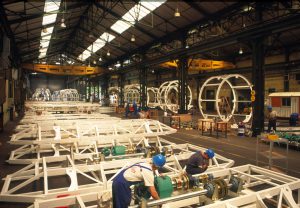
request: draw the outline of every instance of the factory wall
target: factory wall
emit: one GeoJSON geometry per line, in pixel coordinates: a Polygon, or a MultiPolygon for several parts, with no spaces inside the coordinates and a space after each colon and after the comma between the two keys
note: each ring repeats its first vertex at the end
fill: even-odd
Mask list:
{"type": "Polygon", "coordinates": [[[57,90],[61,90],[67,88],[66,76],[57,76],[39,73],[37,74],[31,74],[29,78],[30,82],[30,89],[33,94],[36,88],[47,88],[52,92],[57,90]]]}

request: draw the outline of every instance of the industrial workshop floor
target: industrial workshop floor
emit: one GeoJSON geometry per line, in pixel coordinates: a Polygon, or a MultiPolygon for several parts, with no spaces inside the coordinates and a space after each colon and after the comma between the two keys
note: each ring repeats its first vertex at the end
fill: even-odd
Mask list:
{"type": "MultiPolygon", "coordinates": [[[[264,143],[259,143],[259,154],[256,154],[257,143],[256,138],[242,137],[235,136],[232,132],[228,134],[227,138],[222,137],[216,138],[214,137],[202,136],[200,131],[196,130],[186,130],[180,129],[177,133],[162,137],[172,142],[179,143],[189,143],[212,149],[217,153],[223,156],[235,160],[235,166],[247,164],[252,164],[264,167],[268,167],[268,155],[269,145],[264,143]],[[257,164],[256,155],[258,156],[258,162],[257,164]]],[[[288,162],[285,158],[286,152],[286,147],[275,145],[273,152],[273,169],[283,173],[300,178],[300,166],[299,159],[300,151],[294,147],[290,147],[288,155],[288,162]],[[288,169],[286,170],[287,165],[288,165],[288,169]]],[[[7,123],[4,129],[4,132],[0,133],[0,174],[1,178],[5,178],[6,175],[21,169],[22,166],[18,165],[9,165],[5,162],[8,158],[11,151],[18,147],[8,144],[11,134],[12,134],[17,123],[17,121],[7,123]]],[[[27,207],[31,204],[6,203],[0,202],[0,208],[19,208],[27,207]]],[[[2,190],[3,181],[1,181],[0,184],[2,190]]]]}

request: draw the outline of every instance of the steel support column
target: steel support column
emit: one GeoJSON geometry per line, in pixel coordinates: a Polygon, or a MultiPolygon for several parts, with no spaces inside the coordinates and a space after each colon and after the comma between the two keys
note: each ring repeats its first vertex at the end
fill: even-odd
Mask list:
{"type": "Polygon", "coordinates": [[[148,71],[146,67],[142,66],[139,70],[140,70],[139,74],[140,86],[140,104],[141,108],[146,108],[147,106],[147,71],[148,71]]]}
{"type": "MultiPolygon", "coordinates": [[[[289,67],[290,69],[289,65],[286,65],[284,72],[284,92],[288,92],[289,90],[289,67]]],[[[290,52],[288,48],[286,48],[285,51],[285,61],[287,64],[290,60],[290,52]]]]}
{"type": "Polygon", "coordinates": [[[118,105],[120,106],[124,106],[124,89],[125,75],[122,73],[120,73],[118,77],[118,81],[119,95],[119,101],[118,105]]]}
{"type": "Polygon", "coordinates": [[[102,90],[101,94],[102,94],[105,100],[109,99],[108,91],[109,83],[109,77],[108,75],[104,77],[103,82],[101,89],[102,90]]]}
{"type": "MultiPolygon", "coordinates": [[[[264,108],[265,86],[265,80],[264,61],[265,57],[264,46],[264,38],[263,36],[259,36],[252,40],[252,61],[253,65],[252,70],[252,82],[254,86],[253,88],[256,92],[255,96],[255,100],[253,103],[253,116],[252,125],[253,135],[254,137],[258,135],[263,131],[264,131],[264,108]]],[[[263,20],[262,19],[262,6],[260,3],[256,3],[256,20],[258,23],[263,20]]]]}
{"type": "Polygon", "coordinates": [[[179,100],[179,108],[178,113],[182,114],[187,113],[187,84],[188,66],[188,59],[185,55],[184,57],[179,58],[178,63],[178,75],[179,84],[178,88],[179,100]]]}

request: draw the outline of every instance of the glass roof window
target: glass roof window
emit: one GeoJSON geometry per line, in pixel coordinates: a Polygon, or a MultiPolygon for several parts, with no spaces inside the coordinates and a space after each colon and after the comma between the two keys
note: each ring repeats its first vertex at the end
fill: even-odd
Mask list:
{"type": "Polygon", "coordinates": [[[47,0],[45,1],[44,12],[47,13],[59,10],[60,4],[62,2],[55,0],[47,0]]]}
{"type": "Polygon", "coordinates": [[[43,21],[42,24],[43,26],[46,25],[53,23],[56,21],[57,14],[52,14],[48,15],[44,15],[43,17],[43,21]]]}
{"type": "Polygon", "coordinates": [[[131,27],[131,25],[127,23],[122,20],[118,20],[116,23],[111,26],[111,29],[120,34],[127,30],[127,29],[131,27]]]}
{"type": "MultiPolygon", "coordinates": [[[[43,26],[57,22],[56,21],[58,9],[60,8],[61,0],[45,0],[44,13],[42,24],[42,26],[43,26]]],[[[41,47],[40,51],[39,58],[43,58],[46,56],[48,47],[50,43],[52,33],[54,29],[54,26],[50,27],[43,27],[41,32],[40,49],[41,47]]]]}
{"type": "Polygon", "coordinates": [[[96,52],[103,47],[104,47],[107,42],[111,42],[114,38],[115,40],[115,36],[106,32],[104,32],[101,36],[90,45],[82,54],[78,56],[78,60],[79,59],[82,61],[86,60],[91,54],[90,52],[91,50],[93,54],[94,53],[96,52]],[[88,52],[88,53],[86,52],[87,50],[88,52]]]}
{"type": "Polygon", "coordinates": [[[146,16],[160,6],[166,1],[164,0],[160,0],[162,1],[142,1],[137,4],[133,7],[124,15],[123,15],[121,20],[119,20],[111,26],[111,29],[115,31],[120,34],[127,30],[128,29],[137,22],[144,18],[146,16]]]}
{"type": "MultiPolygon", "coordinates": [[[[111,29],[120,34],[127,30],[128,29],[146,16],[167,1],[165,0],[147,1],[143,0],[145,1],[141,1],[131,8],[127,13],[123,15],[121,19],[114,23],[111,27],[111,29]]],[[[95,42],[86,49],[93,52],[93,53],[104,47],[106,43],[111,42],[114,38],[115,40],[115,36],[110,34],[106,32],[104,32],[95,42]]],[[[85,60],[90,56],[83,56],[84,51],[83,53],[78,56],[78,57],[81,61],[85,60]]]]}

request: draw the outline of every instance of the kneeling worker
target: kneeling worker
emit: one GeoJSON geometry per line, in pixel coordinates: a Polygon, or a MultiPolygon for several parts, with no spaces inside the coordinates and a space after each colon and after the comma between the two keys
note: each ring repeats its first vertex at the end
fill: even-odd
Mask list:
{"type": "Polygon", "coordinates": [[[113,208],[126,208],[130,205],[131,199],[131,191],[130,186],[138,183],[144,181],[144,185],[149,188],[149,192],[154,199],[159,199],[159,196],[155,188],[154,183],[154,172],[158,167],[163,167],[166,161],[165,157],[159,153],[152,158],[152,163],[148,163],[144,162],[134,164],[127,168],[121,171],[113,180],[112,188],[113,204],[113,208]]]}
{"type": "Polygon", "coordinates": [[[188,160],[186,167],[186,171],[187,173],[192,175],[197,174],[199,174],[207,170],[209,163],[209,159],[213,158],[214,156],[215,155],[213,150],[209,149],[208,148],[205,152],[199,151],[195,152],[193,155],[192,154],[188,160]]]}

